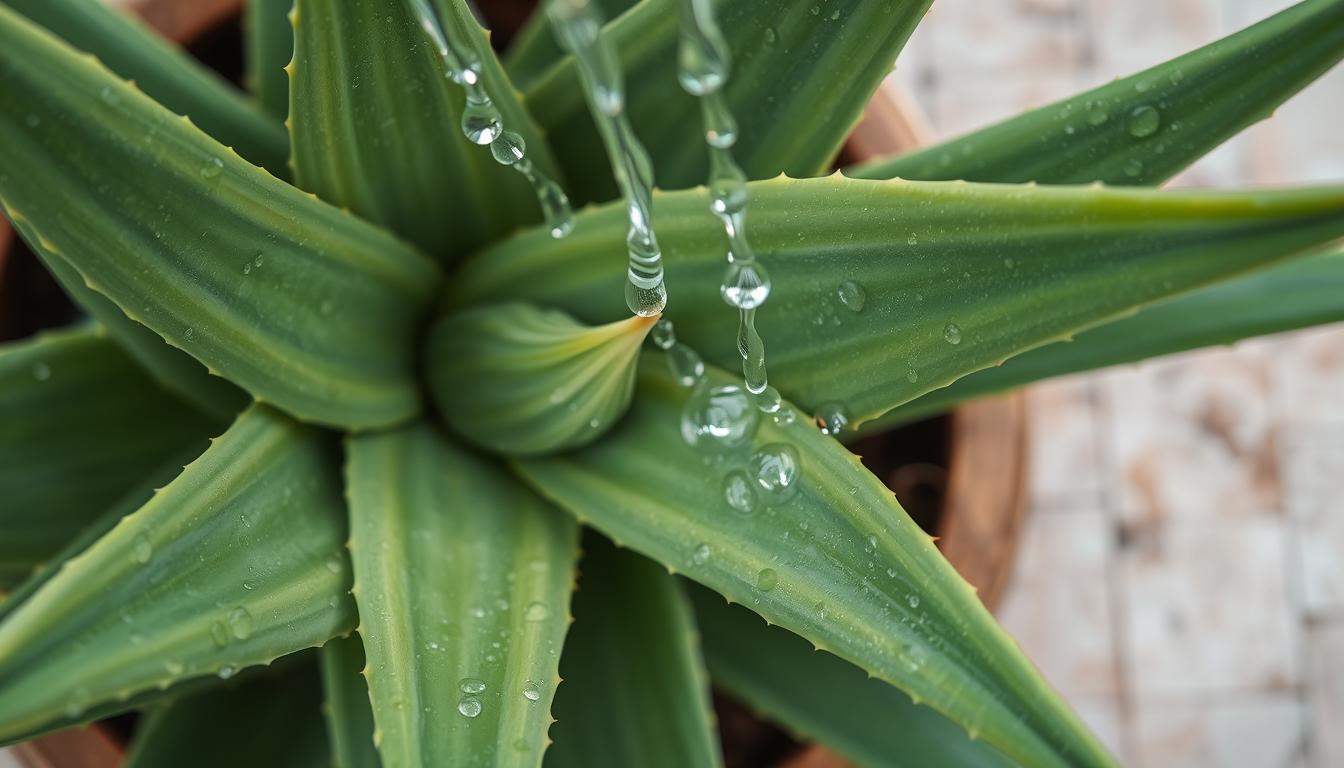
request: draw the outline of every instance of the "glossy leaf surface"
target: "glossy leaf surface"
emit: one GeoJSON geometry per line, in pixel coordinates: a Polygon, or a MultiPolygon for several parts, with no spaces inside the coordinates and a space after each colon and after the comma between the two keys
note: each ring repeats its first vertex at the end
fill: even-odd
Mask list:
{"type": "Polygon", "coordinates": [[[0,586],[12,586],[53,555],[166,460],[193,448],[203,451],[206,438],[219,430],[215,423],[157,386],[113,341],[92,325],[43,334],[33,339],[0,345],[0,442],[0,586]]]}
{"type": "Polygon", "coordinates": [[[0,743],[24,738],[53,721],[68,720],[117,700],[195,677],[226,675],[320,643],[353,627],[356,613],[347,592],[352,578],[343,547],[346,525],[335,455],[327,435],[294,422],[263,406],[254,406],[164,489],[73,560],[0,623],[0,743]]]}
{"type": "Polygon", "coordinates": [[[982,741],[972,741],[961,728],[930,708],[912,704],[909,696],[833,655],[815,650],[809,642],[779,627],[770,627],[745,607],[728,605],[721,597],[698,586],[689,586],[706,662],[715,685],[803,739],[818,741],[862,766],[898,768],[1012,766],[1011,762],[982,741]]]}
{"type": "MultiPolygon", "coordinates": [[[[551,458],[516,461],[520,473],[546,496],[610,537],[707,586],[915,696],[1025,765],[1111,765],[1109,757],[978,601],[973,592],[879,482],[835,440],[825,437],[799,413],[788,426],[764,420],[739,450],[719,457],[683,442],[682,412],[689,391],[673,382],[662,357],[649,354],[641,364],[639,387],[631,412],[605,439],[578,451],[551,458]],[[790,445],[799,474],[790,486],[795,490],[745,514],[728,505],[724,489],[738,465],[754,466],[754,451],[778,444],[790,445]]],[[[724,387],[732,378],[711,369],[709,383],[724,387]]]]}
{"type": "Polygon", "coordinates": [[[564,681],[556,695],[556,724],[551,731],[555,742],[546,756],[546,768],[621,768],[637,765],[647,768],[686,768],[722,765],[709,697],[708,684],[690,606],[675,579],[662,567],[631,551],[620,550],[598,535],[585,538],[580,580],[574,604],[575,620],[560,664],[564,681]]]}
{"type": "Polygon", "coordinates": [[[277,173],[284,173],[289,149],[283,126],[254,107],[235,88],[133,18],[118,12],[99,0],[6,0],[2,3],[56,34],[74,47],[93,55],[120,77],[134,81],[143,92],[176,113],[187,115],[218,141],[233,148],[248,159],[277,173]]]}
{"type": "Polygon", "coordinates": [[[1344,58],[1344,3],[1339,0],[1307,0],[1215,43],[1149,69],[964,136],[908,154],[868,162],[846,173],[861,178],[891,178],[1068,184],[1100,181],[1115,185],[1160,184],[1244,128],[1269,116],[1275,108],[1344,58]]]}
{"type": "Polygon", "coordinates": [[[64,259],[93,289],[114,301],[131,317],[254,394],[304,419],[346,426],[373,426],[409,418],[420,405],[411,375],[413,334],[438,276],[434,266],[405,245],[348,214],[318,202],[246,162],[99,67],[0,6],[0,140],[0,203],[10,219],[47,260],[64,259]]]}
{"type": "Polygon", "coordinates": [[[1071,342],[1048,345],[1009,360],[1001,366],[980,371],[907,404],[872,422],[872,429],[880,429],[943,411],[958,403],[1047,378],[1143,360],[1202,347],[1230,344],[1244,339],[1344,320],[1344,252],[1335,250],[1290,260],[1241,278],[1222,283],[1147,307],[1132,317],[1117,320],[1078,334],[1071,342]]]}
{"type": "MultiPolygon", "coordinates": [[[[444,62],[401,0],[298,0],[295,26],[296,48],[292,76],[290,127],[298,185],[393,230],[444,260],[459,256],[518,226],[540,219],[530,188],[521,175],[495,162],[489,148],[470,143],[459,128],[465,98],[463,88],[447,78],[444,62]]],[[[483,52],[482,84],[501,111],[507,129],[520,133],[526,141],[528,158],[540,169],[554,172],[547,146],[516,99],[511,85],[474,21],[466,26],[477,33],[478,50],[483,52]]],[[[455,1],[448,12],[464,12],[455,1]]]]}
{"type": "Polygon", "coordinates": [[[351,549],[373,715],[382,764],[391,768],[423,766],[537,766],[541,761],[567,621],[577,543],[573,520],[547,505],[497,467],[452,444],[431,425],[418,425],[398,431],[349,439],[348,493],[351,507],[351,549]]]}
{"type": "Polygon", "coordinates": [[[593,442],[624,414],[633,392],[635,368],[640,346],[657,318],[636,316],[592,328],[579,323],[560,312],[543,310],[521,303],[495,305],[446,316],[432,328],[428,339],[425,364],[431,397],[453,432],[486,449],[513,455],[539,455],[593,442]]]}
{"type": "MultiPolygon", "coordinates": [[[[767,341],[771,384],[810,412],[832,402],[842,406],[852,423],[865,421],[974,371],[1169,296],[1264,265],[1344,234],[1344,189],[1333,187],[1235,192],[1209,192],[856,180],[837,176],[810,180],[783,179],[752,184],[751,232],[754,248],[773,277],[773,295],[757,312],[756,326],[767,341]]],[[[609,206],[581,214],[575,233],[560,243],[535,230],[505,242],[469,264],[449,288],[457,304],[515,298],[562,309],[589,323],[622,316],[623,209],[609,206]]],[[[726,246],[701,190],[663,194],[657,201],[669,292],[667,316],[675,321],[678,337],[724,368],[738,366],[735,313],[718,296],[726,246]]]]}
{"type": "Polygon", "coordinates": [[[272,766],[279,768],[328,768],[332,765],[321,711],[322,701],[317,672],[311,656],[303,663],[287,664],[283,672],[268,671],[197,693],[152,710],[138,725],[123,768],[230,768],[272,766]]]}

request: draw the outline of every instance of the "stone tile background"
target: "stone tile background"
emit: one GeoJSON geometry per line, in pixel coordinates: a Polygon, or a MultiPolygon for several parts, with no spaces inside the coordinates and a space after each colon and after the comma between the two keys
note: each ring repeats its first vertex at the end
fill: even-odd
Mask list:
{"type": "MultiPolygon", "coordinates": [[[[1344,326],[1284,335],[1045,383],[1031,389],[1033,452],[1029,518],[1001,618],[1032,658],[1128,766],[1174,767],[1325,768],[1344,766],[1344,326]]],[[[925,112],[935,138],[952,136],[1157,63],[1218,38],[1291,4],[1275,0],[938,0],[899,61],[888,86],[905,89],[925,112]]],[[[1174,185],[1212,187],[1344,180],[1344,71],[1338,68],[1262,122],[1217,150],[1173,181],[1174,185]]]]}

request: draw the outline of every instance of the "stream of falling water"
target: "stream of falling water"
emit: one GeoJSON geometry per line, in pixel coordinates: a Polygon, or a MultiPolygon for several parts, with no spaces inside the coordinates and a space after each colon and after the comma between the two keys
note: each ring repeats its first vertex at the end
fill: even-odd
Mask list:
{"type": "Polygon", "coordinates": [[[498,163],[513,168],[531,184],[552,237],[561,238],[570,233],[574,225],[574,215],[567,197],[559,185],[536,167],[526,155],[526,143],[521,135],[505,126],[502,115],[481,83],[481,61],[470,42],[472,32],[464,25],[469,22],[448,13],[446,27],[426,0],[403,0],[444,61],[447,76],[466,90],[466,101],[461,123],[462,132],[472,143],[489,147],[493,157],[498,163]]]}
{"type": "Polygon", "coordinates": [[[738,137],[738,126],[721,92],[729,77],[731,64],[729,48],[715,21],[710,0],[681,0],[680,44],[678,54],[678,76],[683,89],[699,99],[709,157],[709,188],[711,195],[711,210],[722,222],[728,240],[727,267],[720,288],[723,300],[739,311],[738,350],[742,358],[745,386],[755,397],[762,410],[772,413],[780,408],[779,394],[768,386],[764,343],[755,326],[756,311],[769,297],[772,285],[767,272],[757,261],[746,232],[746,215],[749,196],[746,175],[734,159],[731,150],[738,137]]]}
{"type": "Polygon", "coordinates": [[[628,263],[625,296],[630,311],[642,316],[655,316],[663,311],[667,300],[661,252],[651,222],[653,171],[649,156],[634,134],[625,113],[625,97],[621,73],[610,46],[600,35],[602,20],[592,0],[551,0],[547,6],[547,13],[561,47],[573,54],[592,115],[600,133],[628,211],[629,223],[627,238],[628,263]]]}

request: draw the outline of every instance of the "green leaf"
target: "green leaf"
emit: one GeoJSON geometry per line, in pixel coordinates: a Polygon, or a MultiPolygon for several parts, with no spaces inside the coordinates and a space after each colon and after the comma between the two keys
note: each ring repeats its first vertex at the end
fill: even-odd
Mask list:
{"type": "Polygon", "coordinates": [[[947,410],[961,402],[1055,376],[1133,362],[1197,348],[1234,343],[1243,339],[1344,320],[1344,251],[1334,250],[1297,259],[1147,307],[1133,317],[1117,320],[1078,334],[1071,343],[1051,344],[1013,358],[1001,366],[980,371],[896,409],[866,425],[864,431],[876,431],[947,410]]]}
{"type": "Polygon", "coordinates": [[[355,428],[403,421],[418,410],[418,395],[412,376],[414,334],[438,277],[434,265],[390,236],[279,181],[241,159],[33,25],[0,6],[0,146],[0,206],[50,264],[63,258],[94,290],[111,299],[131,317],[255,395],[305,419],[355,428]]]}
{"type": "Polygon", "coordinates": [[[34,339],[0,345],[0,414],[0,475],[0,586],[13,585],[46,560],[166,460],[204,449],[205,438],[217,430],[214,422],[156,386],[131,359],[96,327],[84,326],[40,335],[34,339]]]}
{"type": "MultiPolygon", "coordinates": [[[[504,64],[516,87],[526,90],[542,76],[562,61],[566,55],[556,40],[545,13],[538,10],[533,12],[518,32],[514,35],[504,56],[504,64]]],[[[614,19],[638,3],[634,0],[593,0],[604,19],[614,19]]]]}
{"type": "Polygon", "coordinates": [[[266,112],[281,121],[288,119],[289,103],[289,78],[285,69],[292,59],[294,42],[293,30],[288,17],[295,0],[248,0],[244,14],[247,71],[245,79],[257,102],[266,112]]]}
{"type": "MultiPolygon", "coordinates": [[[[973,592],[883,486],[852,455],[797,414],[786,426],[765,418],[755,431],[733,432],[749,438],[741,452],[717,456],[683,442],[683,410],[689,390],[675,383],[662,356],[649,354],[641,364],[638,390],[630,413],[608,436],[587,448],[552,458],[517,461],[516,468],[543,494],[610,537],[686,575],[915,696],[1026,766],[1111,766],[1113,762],[980,603],[973,592]],[[726,503],[724,490],[738,464],[752,465],[747,453],[782,444],[792,451],[799,474],[790,486],[793,496],[775,496],[768,507],[744,515],[726,503]]],[[[724,387],[731,377],[711,368],[704,383],[724,387]]],[[[742,397],[746,414],[759,416],[742,397]]]]}
{"type": "Polygon", "coordinates": [[[322,676],[325,695],[325,708],[333,763],[336,768],[376,768],[381,765],[373,739],[374,725],[367,685],[363,676],[365,659],[362,642],[353,632],[349,637],[331,639],[320,651],[322,676]]]}
{"type": "Polygon", "coordinates": [[[353,627],[356,610],[347,595],[351,570],[342,550],[346,528],[335,455],[326,434],[297,424],[264,406],[253,406],[176,479],[80,555],[66,562],[58,573],[0,623],[0,743],[26,738],[54,721],[78,721],[82,711],[93,717],[103,705],[182,680],[231,673],[322,642],[353,627]]]}
{"type": "MultiPolygon", "coordinates": [[[[494,161],[490,149],[470,143],[459,128],[465,97],[463,88],[446,77],[444,62],[401,0],[382,2],[348,2],[344,0],[297,0],[290,122],[297,182],[327,200],[390,228],[448,262],[523,224],[541,220],[530,187],[521,175],[494,161]]],[[[482,63],[481,82],[503,115],[507,129],[521,133],[526,142],[528,156],[538,168],[553,176],[555,166],[544,141],[522,106],[474,19],[463,26],[474,32],[482,63]]],[[[440,5],[441,13],[470,13],[457,1],[440,5]]]]}
{"type": "Polygon", "coordinates": [[[526,304],[512,302],[449,315],[432,328],[427,342],[426,367],[430,394],[444,420],[459,436],[492,451],[516,455],[537,455],[578,446],[598,438],[625,413],[633,393],[635,368],[640,346],[657,318],[637,316],[595,327],[584,326],[560,312],[541,310],[526,304]]]}
{"type": "Polygon", "coordinates": [[[431,426],[421,425],[391,432],[349,439],[348,492],[352,519],[350,547],[355,567],[355,588],[379,753],[387,768],[439,765],[518,766],[540,764],[567,620],[577,542],[574,521],[539,500],[500,469],[451,444],[431,426]]]}
{"type": "MultiPolygon", "coordinates": [[[[750,179],[784,174],[810,177],[826,169],[932,0],[837,0],[821,6],[814,0],[786,0],[767,4],[754,0],[723,0],[716,4],[716,15],[732,53],[732,73],[722,93],[739,125],[739,136],[732,153],[750,179]]],[[[654,160],[656,184],[666,190],[704,184],[709,169],[698,100],[681,90],[676,73],[679,16],[673,0],[644,0],[628,13],[607,24],[603,32],[614,47],[625,76],[626,110],[634,129],[654,160]]],[[[596,129],[592,124],[572,59],[568,59],[526,90],[525,101],[546,133],[572,184],[575,202],[612,199],[616,192],[596,129]]],[[[663,215],[655,209],[655,222],[661,227],[663,215]]]]}
{"type": "Polygon", "coordinates": [[[118,12],[99,0],[3,0],[0,5],[5,5],[59,36],[71,45],[93,55],[120,77],[134,81],[142,91],[169,109],[188,116],[214,138],[236,149],[242,156],[277,173],[284,173],[290,145],[282,125],[257,109],[232,86],[134,19],[118,12]]]}
{"type": "Polygon", "coordinates": [[[828,653],[816,651],[810,643],[780,628],[770,627],[744,607],[728,605],[721,597],[697,586],[689,586],[709,670],[715,685],[737,697],[764,716],[783,725],[803,739],[822,742],[859,765],[895,768],[1011,766],[1011,762],[983,742],[970,740],[962,729],[930,708],[912,704],[910,697],[889,685],[869,677],[864,671],[828,653]]]}
{"type": "Polygon", "coordinates": [[[546,756],[546,768],[624,768],[628,766],[680,768],[722,765],[709,697],[708,682],[700,653],[691,609],[674,578],[661,567],[632,552],[619,550],[605,539],[590,534],[585,540],[579,587],[575,595],[575,622],[561,660],[562,685],[556,694],[555,742],[546,756]]]}
{"type": "Polygon", "coordinates": [[[259,674],[180,699],[147,715],[137,729],[123,768],[236,768],[240,766],[282,766],[286,768],[330,768],[331,762],[321,710],[321,692],[314,663],[290,664],[283,674],[259,674]]]}
{"type": "MultiPolygon", "coordinates": [[[[766,341],[771,382],[790,399],[809,410],[840,403],[854,422],[862,422],[984,367],[1160,299],[1264,265],[1344,234],[1344,188],[1207,192],[859,180],[836,177],[753,183],[750,215],[753,246],[774,278],[771,298],[757,313],[756,326],[766,341]]],[[[529,231],[494,248],[468,264],[449,288],[453,303],[524,300],[565,310],[584,322],[595,323],[623,316],[624,210],[608,206],[581,214],[574,235],[554,243],[544,231],[529,231]]],[[[725,248],[722,228],[709,212],[706,194],[701,190],[663,194],[656,200],[669,294],[667,314],[675,323],[679,338],[722,367],[738,367],[735,312],[718,298],[725,248]]]]}
{"type": "Polygon", "coordinates": [[[953,179],[1000,182],[1080,183],[1097,180],[1116,185],[1156,184],[1166,180],[1242,129],[1269,116],[1276,107],[1344,58],[1344,0],[1307,0],[1226,38],[1155,67],[936,146],[864,164],[846,173],[860,178],[953,179]]]}

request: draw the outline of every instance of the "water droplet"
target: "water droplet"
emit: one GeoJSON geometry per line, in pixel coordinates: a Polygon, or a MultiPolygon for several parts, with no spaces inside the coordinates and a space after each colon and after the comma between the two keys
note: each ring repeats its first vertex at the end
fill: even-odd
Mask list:
{"type": "Polygon", "coordinates": [[[945,326],[943,333],[944,338],[949,344],[957,345],[961,343],[962,339],[962,332],[959,326],[954,323],[950,323],[945,326]]]}
{"type": "Polygon", "coordinates": [[[493,143],[502,130],[502,121],[500,113],[489,98],[481,93],[469,90],[461,120],[461,127],[464,135],[473,143],[484,146],[493,143]]]}
{"type": "Polygon", "coordinates": [[[756,588],[764,593],[772,590],[778,585],[778,575],[772,568],[765,568],[758,572],[756,580],[756,588]]]}
{"type": "Polygon", "coordinates": [[[332,574],[339,574],[343,570],[342,565],[343,565],[342,558],[339,554],[335,554],[326,559],[325,566],[332,574]]]}
{"type": "Polygon", "coordinates": [[[782,407],[782,399],[778,391],[772,387],[766,387],[763,391],[755,395],[755,400],[757,408],[763,413],[768,414],[777,414],[782,407]]]}
{"type": "Polygon", "coordinates": [[[866,301],[866,290],[856,282],[850,281],[844,281],[837,287],[837,294],[841,303],[855,314],[863,311],[866,301]]]}
{"type": "Polygon", "coordinates": [[[254,627],[254,621],[252,616],[246,608],[240,606],[233,609],[227,617],[227,623],[232,636],[238,640],[246,640],[252,635],[254,627]]]}
{"type": "Polygon", "coordinates": [[[180,660],[174,659],[166,659],[163,663],[164,668],[170,675],[177,676],[182,675],[185,671],[185,665],[180,660]]]}
{"type": "Polygon", "coordinates": [[[917,371],[912,368],[908,368],[906,375],[906,380],[910,383],[917,383],[919,378],[917,371]]]}
{"type": "Polygon", "coordinates": [[[747,394],[742,388],[732,385],[713,387],[701,385],[692,394],[683,408],[681,420],[681,430],[684,441],[694,448],[714,452],[725,451],[746,442],[755,432],[759,421],[760,413],[751,403],[747,394]]]}
{"type": "Polygon", "coordinates": [[[823,434],[828,435],[836,435],[843,431],[848,424],[849,418],[844,406],[838,403],[826,403],[819,408],[815,418],[823,434]]]}
{"type": "Polygon", "coordinates": [[[650,338],[657,347],[664,350],[670,350],[677,342],[673,322],[665,317],[659,320],[650,331],[650,338]]]}
{"type": "Polygon", "coordinates": [[[793,446],[782,443],[775,443],[763,447],[752,456],[752,464],[754,479],[758,487],[764,492],[771,503],[777,503],[787,500],[797,493],[800,468],[800,460],[799,455],[793,446]]]}
{"type": "Polygon", "coordinates": [[[918,238],[916,233],[911,233],[907,239],[907,245],[914,246],[918,244],[918,238]]]}
{"type": "Polygon", "coordinates": [[[31,369],[31,374],[36,381],[45,381],[49,379],[51,374],[51,369],[47,363],[39,361],[32,364],[31,369]]]}
{"type": "Polygon", "coordinates": [[[759,508],[759,497],[752,481],[744,470],[733,470],[726,475],[723,484],[723,496],[731,509],[740,514],[749,515],[756,513],[759,508]]]}
{"type": "Polygon", "coordinates": [[[908,596],[907,600],[908,604],[911,608],[918,608],[920,604],[920,599],[918,595],[912,593],[908,596]]]}
{"type": "Polygon", "coordinates": [[[701,566],[708,562],[711,556],[711,552],[710,548],[707,544],[701,543],[692,551],[691,560],[694,565],[701,566]]]}
{"type": "Polygon", "coordinates": [[[42,121],[39,115],[30,112],[25,118],[24,122],[27,127],[35,129],[40,126],[42,121]]]}
{"type": "Polygon", "coordinates": [[[814,606],[814,610],[819,620],[824,621],[827,619],[828,613],[828,609],[824,602],[819,602],[814,606]]]}
{"type": "Polygon", "coordinates": [[[483,693],[487,687],[486,683],[482,680],[472,677],[464,677],[459,680],[458,685],[459,689],[464,693],[473,694],[483,693]]]}
{"type": "Polygon", "coordinates": [[[1131,112],[1128,122],[1128,130],[1132,137],[1141,138],[1154,134],[1160,126],[1161,119],[1157,110],[1151,106],[1144,105],[1137,108],[1131,112]]]}
{"type": "Polygon", "coordinates": [[[521,135],[512,131],[502,131],[496,139],[489,144],[492,155],[497,162],[503,165],[512,165],[525,157],[526,143],[521,135]]]}
{"type": "Polygon", "coordinates": [[[764,34],[766,43],[770,45],[776,44],[778,40],[778,32],[772,27],[766,27],[764,34]]]}
{"type": "Polygon", "coordinates": [[[871,554],[875,552],[878,545],[878,541],[877,536],[873,534],[870,534],[865,537],[865,552],[871,554]]]}
{"type": "Polygon", "coordinates": [[[539,687],[535,682],[528,680],[525,684],[522,690],[522,695],[528,700],[534,702],[538,701],[541,697],[541,691],[539,687]]]}
{"type": "Polygon", "coordinates": [[[676,343],[669,350],[667,360],[670,371],[680,385],[688,387],[696,385],[702,378],[704,374],[704,364],[698,353],[685,344],[676,343]]]}
{"type": "Polygon", "coordinates": [[[1126,163],[1124,170],[1127,176],[1132,177],[1137,177],[1141,175],[1144,168],[1142,160],[1137,158],[1133,158],[1126,163]]]}
{"type": "Polygon", "coordinates": [[[1109,117],[1108,113],[1102,106],[1089,104],[1088,111],[1086,117],[1088,123],[1092,126],[1099,126],[1105,123],[1109,117]]]}
{"type": "Polygon", "coordinates": [[[546,605],[540,602],[534,602],[528,605],[525,611],[525,619],[530,622],[540,622],[549,618],[550,612],[546,605]]]}
{"type": "Polygon", "coordinates": [[[225,664],[218,669],[217,674],[219,678],[226,680],[232,677],[236,672],[236,668],[230,664],[225,664]]]}
{"type": "Polygon", "coordinates": [[[99,95],[102,102],[109,106],[115,106],[119,104],[121,100],[120,95],[113,90],[110,86],[103,86],[100,90],[99,95]]]}
{"type": "Polygon", "coordinates": [[[148,563],[152,557],[153,553],[153,547],[146,535],[140,534],[135,538],[133,548],[133,555],[136,562],[142,565],[148,563]]]}
{"type": "Polygon", "coordinates": [[[228,628],[220,620],[212,623],[210,630],[210,636],[215,646],[219,648],[223,648],[230,642],[231,638],[228,628]]]}
{"type": "Polygon", "coordinates": [[[771,281],[764,268],[753,262],[734,262],[728,266],[720,287],[721,296],[730,306],[740,309],[754,309],[762,305],[768,298],[771,290],[771,281]]]}
{"type": "Polygon", "coordinates": [[[465,696],[459,701],[457,709],[462,716],[469,718],[474,718],[480,715],[483,708],[480,700],[473,696],[465,696]]]}
{"type": "Polygon", "coordinates": [[[207,179],[213,179],[219,177],[223,170],[224,165],[222,160],[216,157],[212,157],[204,164],[200,170],[200,175],[207,179]]]}

